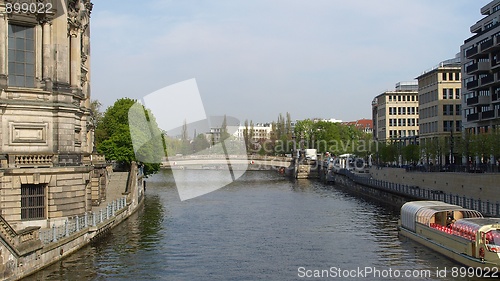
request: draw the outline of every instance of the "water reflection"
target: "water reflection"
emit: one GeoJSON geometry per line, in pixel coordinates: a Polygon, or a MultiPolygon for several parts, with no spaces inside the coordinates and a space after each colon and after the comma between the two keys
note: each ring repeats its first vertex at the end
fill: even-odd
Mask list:
{"type": "MultiPolygon", "coordinates": [[[[445,258],[413,242],[400,239],[396,229],[399,211],[347,193],[337,187],[307,180],[289,181],[274,173],[260,172],[247,172],[242,178],[228,186],[204,196],[180,202],[171,172],[163,171],[148,180],[145,205],[143,209],[99,241],[28,279],[33,280],[259,280],[298,280],[298,266],[313,269],[376,267],[380,269],[422,270],[458,266],[445,258]]],[[[201,184],[209,171],[200,172],[186,170],[186,176],[201,184]]],[[[448,280],[431,276],[430,280],[448,280]]]]}

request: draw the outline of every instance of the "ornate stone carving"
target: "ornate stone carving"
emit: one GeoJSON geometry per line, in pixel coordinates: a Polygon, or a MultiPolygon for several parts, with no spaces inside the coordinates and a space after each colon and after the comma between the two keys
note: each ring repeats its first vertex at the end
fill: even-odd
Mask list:
{"type": "Polygon", "coordinates": [[[77,32],[84,32],[88,27],[90,20],[90,16],[93,5],[90,0],[68,0],[68,32],[70,36],[76,36],[77,32]]]}
{"type": "Polygon", "coordinates": [[[87,77],[88,70],[86,68],[82,67],[81,70],[81,86],[83,87],[87,81],[88,80],[87,77]]]}

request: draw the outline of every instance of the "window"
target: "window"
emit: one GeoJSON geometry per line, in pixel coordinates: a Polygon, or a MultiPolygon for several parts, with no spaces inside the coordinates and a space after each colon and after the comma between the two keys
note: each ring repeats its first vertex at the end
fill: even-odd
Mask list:
{"type": "Polygon", "coordinates": [[[453,106],[454,107],[451,103],[451,105],[443,105],[443,115],[453,115],[453,108],[454,110],[453,106]]]}
{"type": "Polygon", "coordinates": [[[455,115],[461,115],[461,106],[460,104],[456,104],[455,107],[455,115]]]}
{"type": "Polygon", "coordinates": [[[34,29],[35,28],[9,24],[8,33],[8,80],[9,86],[18,87],[34,87],[35,78],[35,54],[34,49],[35,45],[34,40],[34,29]]]}
{"type": "Polygon", "coordinates": [[[442,99],[447,99],[448,95],[448,93],[447,89],[442,89],[442,99]]]}
{"type": "Polygon", "coordinates": [[[455,73],[451,72],[449,74],[448,80],[452,81],[453,79],[453,74],[455,73]]]}
{"type": "Polygon", "coordinates": [[[455,75],[455,79],[456,81],[460,81],[460,72],[456,72],[455,75]]]}
{"type": "Polygon", "coordinates": [[[21,220],[40,219],[45,219],[45,189],[44,184],[21,184],[21,220]]]}
{"type": "Polygon", "coordinates": [[[446,132],[451,132],[453,128],[453,121],[443,121],[443,131],[446,132]]]}
{"type": "Polygon", "coordinates": [[[389,115],[395,115],[396,113],[395,107],[389,107],[389,115]]]}
{"type": "Polygon", "coordinates": [[[460,88],[456,88],[455,91],[455,99],[460,99],[460,88]]]}
{"type": "Polygon", "coordinates": [[[442,80],[445,81],[447,80],[447,73],[442,73],[442,80]]]}

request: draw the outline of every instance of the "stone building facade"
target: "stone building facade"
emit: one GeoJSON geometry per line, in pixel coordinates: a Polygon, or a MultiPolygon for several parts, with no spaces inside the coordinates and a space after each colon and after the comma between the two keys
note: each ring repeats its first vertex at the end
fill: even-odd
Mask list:
{"type": "Polygon", "coordinates": [[[387,91],[375,97],[372,104],[373,136],[374,140],[383,142],[396,141],[414,142],[419,133],[418,85],[416,81],[411,81],[407,82],[398,82],[394,91],[387,91]]]}
{"type": "Polygon", "coordinates": [[[456,138],[460,137],[462,129],[461,90],[462,85],[461,81],[461,68],[460,57],[455,58],[443,61],[431,69],[424,72],[416,78],[418,80],[419,106],[419,142],[424,148],[426,143],[436,142],[437,143],[441,142],[446,148],[438,162],[442,164],[456,164],[458,155],[454,151],[452,137],[456,138]]]}
{"type": "Polygon", "coordinates": [[[16,10],[15,1],[0,0],[0,45],[0,214],[16,231],[31,226],[45,227],[60,223],[68,217],[82,214],[91,209],[93,201],[97,205],[106,174],[105,164],[96,169],[94,163],[104,160],[93,155],[93,122],[90,106],[90,17],[92,6],[91,0],[45,1],[26,1],[37,6],[38,11],[33,13],[16,10]]]}

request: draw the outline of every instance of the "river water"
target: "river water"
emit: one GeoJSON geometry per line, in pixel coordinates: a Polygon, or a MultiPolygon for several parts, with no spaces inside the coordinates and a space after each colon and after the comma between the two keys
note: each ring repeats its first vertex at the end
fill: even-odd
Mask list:
{"type": "MultiPolygon", "coordinates": [[[[239,180],[217,191],[186,201],[179,201],[171,171],[162,171],[147,180],[146,202],[143,208],[104,237],[67,258],[27,278],[26,280],[281,280],[332,279],[337,276],[347,276],[352,280],[454,280],[452,268],[460,266],[445,258],[411,241],[398,237],[397,230],[398,210],[352,195],[337,187],[310,180],[290,181],[274,172],[248,172],[239,180]],[[316,274],[325,278],[306,278],[316,274]]],[[[193,171],[185,170],[186,176],[201,183],[219,171],[212,170],[193,171]]]]}

